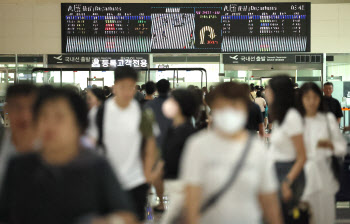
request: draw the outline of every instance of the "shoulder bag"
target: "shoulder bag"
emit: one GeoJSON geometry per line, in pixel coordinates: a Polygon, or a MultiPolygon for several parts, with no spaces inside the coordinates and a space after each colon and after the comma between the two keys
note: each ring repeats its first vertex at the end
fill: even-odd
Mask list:
{"type": "MultiPolygon", "coordinates": [[[[249,136],[246,144],[244,148],[241,156],[237,163],[234,166],[233,171],[227,182],[223,185],[223,187],[214,194],[206,201],[203,204],[200,209],[200,214],[203,214],[211,208],[227,191],[227,190],[233,186],[245,162],[251,148],[251,146],[254,137],[253,134],[249,134],[249,136]]],[[[172,224],[182,224],[186,223],[185,220],[185,215],[183,210],[173,221],[172,224]]]]}

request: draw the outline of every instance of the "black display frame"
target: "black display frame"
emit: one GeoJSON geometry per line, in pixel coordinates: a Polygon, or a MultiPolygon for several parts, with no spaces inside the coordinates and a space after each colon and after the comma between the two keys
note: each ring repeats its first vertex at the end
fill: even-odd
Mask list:
{"type": "MultiPolygon", "coordinates": [[[[64,19],[66,15],[64,8],[69,5],[79,4],[95,6],[104,6],[106,5],[111,6],[115,6],[136,5],[141,8],[144,6],[151,7],[189,7],[201,7],[206,8],[223,7],[230,4],[241,4],[258,6],[265,5],[277,5],[277,6],[282,4],[287,5],[305,5],[305,10],[307,17],[305,21],[305,26],[307,27],[306,40],[306,51],[269,51],[265,52],[259,51],[235,51],[223,52],[220,46],[220,50],[201,49],[197,48],[193,49],[152,49],[147,52],[132,51],[124,52],[98,52],[99,53],[103,54],[124,53],[135,53],[139,54],[156,53],[296,53],[311,52],[311,2],[278,2],[256,3],[250,2],[246,3],[242,2],[236,3],[83,3],[77,2],[79,3],[61,3],[61,53],[87,53],[92,54],[97,52],[68,52],[66,50],[67,39],[67,35],[65,32],[65,26],[64,19]]],[[[220,17],[224,15],[221,13],[220,17]]],[[[254,35],[257,37],[260,35],[254,35]]]]}

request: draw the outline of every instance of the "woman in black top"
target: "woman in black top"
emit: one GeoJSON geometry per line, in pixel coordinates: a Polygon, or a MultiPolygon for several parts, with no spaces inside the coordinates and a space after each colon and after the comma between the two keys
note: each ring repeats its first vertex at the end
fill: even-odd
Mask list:
{"type": "Polygon", "coordinates": [[[174,121],[166,136],[163,146],[163,157],[165,162],[165,166],[164,168],[165,172],[164,177],[166,179],[177,179],[179,171],[179,165],[183,149],[186,141],[195,131],[194,125],[191,120],[193,116],[198,112],[199,103],[195,95],[192,91],[183,89],[179,89],[172,92],[172,96],[163,104],[163,111],[165,116],[174,121]]]}
{"type": "Polygon", "coordinates": [[[45,224],[88,223],[118,223],[118,220],[127,223],[136,223],[134,216],[131,212],[132,208],[126,195],[121,188],[110,166],[106,160],[96,155],[91,151],[81,149],[79,142],[80,137],[84,132],[88,124],[87,117],[87,107],[84,101],[75,93],[68,90],[58,89],[52,89],[44,96],[40,96],[34,108],[34,115],[42,145],[41,150],[36,153],[32,153],[15,158],[10,162],[0,197],[0,223],[20,224],[25,223],[45,224]]]}

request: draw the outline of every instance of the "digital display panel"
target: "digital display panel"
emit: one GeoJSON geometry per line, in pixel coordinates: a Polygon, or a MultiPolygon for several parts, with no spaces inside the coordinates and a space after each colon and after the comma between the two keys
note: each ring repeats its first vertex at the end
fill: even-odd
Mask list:
{"type": "Polygon", "coordinates": [[[142,4],[134,3],[123,4],[113,3],[61,3],[62,33],[62,53],[69,53],[197,53],[228,53],[303,52],[310,52],[310,3],[300,3],[197,3],[185,4],[171,3],[167,4],[159,3],[142,4]]]}

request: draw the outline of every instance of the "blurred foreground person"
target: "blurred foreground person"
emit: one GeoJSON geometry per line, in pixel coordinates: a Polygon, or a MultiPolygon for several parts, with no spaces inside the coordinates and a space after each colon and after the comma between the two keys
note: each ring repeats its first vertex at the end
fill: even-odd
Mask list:
{"type": "Polygon", "coordinates": [[[173,121],[172,126],[168,131],[162,148],[163,156],[165,162],[165,166],[164,171],[165,171],[164,178],[167,179],[178,179],[180,160],[185,143],[189,136],[190,136],[196,131],[192,123],[191,119],[196,113],[198,111],[199,103],[195,97],[193,91],[183,89],[179,89],[173,91],[170,98],[163,104],[163,112],[165,116],[173,121]]]}
{"type": "Polygon", "coordinates": [[[304,140],[307,152],[307,161],[304,169],[306,176],[306,184],[302,199],[310,204],[314,223],[321,224],[333,224],[335,221],[335,195],[339,188],[339,184],[332,170],[332,154],[340,157],[344,156],[346,152],[347,143],[340,132],[338,123],[334,114],[330,112],[324,113],[324,108],[322,102],[322,90],[314,83],[305,83],[300,89],[300,111],[304,118],[304,140]]]}
{"type": "Polygon", "coordinates": [[[152,184],[161,175],[163,163],[158,160],[160,156],[157,147],[155,136],[153,132],[153,123],[154,117],[152,111],[146,110],[143,113],[138,102],[134,99],[136,82],[138,75],[134,69],[128,66],[123,67],[118,67],[115,71],[115,84],[113,88],[114,97],[107,100],[99,109],[96,116],[97,131],[92,129],[90,133],[98,134],[94,136],[98,145],[106,155],[123,187],[128,193],[132,201],[135,205],[138,218],[141,220],[145,220],[145,209],[147,196],[149,189],[149,184],[152,184]]]}
{"type": "Polygon", "coordinates": [[[118,223],[122,220],[126,223],[136,223],[126,195],[122,190],[110,166],[106,160],[90,151],[82,149],[79,144],[79,138],[84,132],[88,124],[86,103],[75,93],[68,90],[54,89],[47,95],[39,98],[34,107],[34,114],[39,136],[42,142],[41,150],[36,153],[29,153],[15,158],[10,162],[3,188],[0,195],[0,223],[12,223],[16,224],[29,223],[37,224],[88,223],[118,223]]]}
{"type": "Polygon", "coordinates": [[[295,102],[293,84],[291,80],[288,76],[278,76],[273,78],[269,81],[269,85],[266,90],[266,97],[269,104],[269,112],[274,122],[274,128],[271,137],[270,153],[274,161],[280,185],[280,195],[282,203],[282,207],[285,223],[293,223],[294,221],[293,212],[299,204],[305,185],[305,177],[303,169],[306,161],[306,155],[303,137],[303,120],[299,112],[295,109],[294,104],[295,102]]]}
{"type": "Polygon", "coordinates": [[[245,86],[235,83],[226,83],[218,85],[213,93],[212,107],[213,121],[213,130],[204,131],[190,138],[186,145],[181,166],[181,180],[185,185],[185,207],[183,216],[188,224],[238,223],[261,224],[262,212],[271,224],[282,223],[278,201],[277,192],[278,186],[273,164],[269,162],[264,145],[259,139],[245,130],[248,114],[249,93],[245,86]]]}
{"type": "Polygon", "coordinates": [[[36,135],[36,131],[34,126],[32,109],[37,96],[37,89],[34,85],[26,84],[15,84],[17,85],[10,86],[7,90],[6,96],[5,113],[7,113],[10,122],[11,128],[3,133],[0,140],[0,190],[2,185],[4,177],[5,172],[9,161],[13,156],[24,153],[28,152],[34,149],[34,145],[37,137],[36,135]]]}

